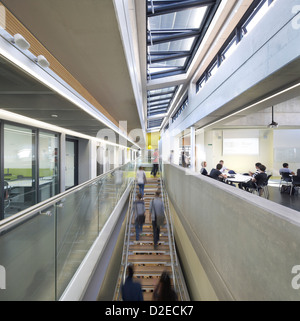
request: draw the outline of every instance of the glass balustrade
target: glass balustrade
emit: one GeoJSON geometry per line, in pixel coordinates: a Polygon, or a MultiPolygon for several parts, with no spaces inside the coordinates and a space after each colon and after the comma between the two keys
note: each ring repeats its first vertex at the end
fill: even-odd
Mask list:
{"type": "Polygon", "coordinates": [[[120,198],[135,176],[135,164],[128,163],[97,178],[50,199],[14,216],[0,223],[0,281],[0,301],[13,300],[28,300],[32,301],[41,300],[59,300],[70,281],[102,229],[120,198]]]}

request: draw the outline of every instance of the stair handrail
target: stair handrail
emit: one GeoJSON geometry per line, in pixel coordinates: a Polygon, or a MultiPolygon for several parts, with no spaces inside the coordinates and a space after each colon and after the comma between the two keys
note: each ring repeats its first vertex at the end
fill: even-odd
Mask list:
{"type": "Polygon", "coordinates": [[[130,195],[129,205],[128,208],[127,212],[124,242],[123,246],[122,257],[119,279],[116,287],[114,296],[115,300],[120,300],[121,291],[120,290],[122,285],[125,281],[126,277],[126,270],[128,263],[128,259],[130,240],[131,228],[130,226],[131,224],[134,211],[133,210],[133,204],[135,200],[136,196],[136,180],[135,178],[134,182],[130,195]]]}
{"type": "Polygon", "coordinates": [[[175,259],[175,264],[172,263],[172,269],[174,284],[174,289],[176,289],[182,300],[186,301],[190,299],[189,296],[184,280],[180,265],[178,261],[178,258],[176,250],[174,233],[173,224],[173,217],[172,219],[169,203],[169,199],[168,194],[166,191],[164,181],[162,177],[161,178],[161,189],[164,201],[164,205],[166,215],[165,215],[168,220],[167,225],[169,222],[170,226],[170,234],[169,231],[169,227],[168,230],[169,236],[171,237],[171,241],[170,248],[172,247],[171,252],[171,263],[175,259]],[[172,261],[172,259],[173,255],[175,257],[172,261]],[[178,289],[181,285],[182,289],[178,289]],[[176,277],[175,275],[175,271],[173,270],[176,270],[176,277]]]}
{"type": "Polygon", "coordinates": [[[160,187],[162,195],[162,197],[164,205],[165,216],[167,225],[168,237],[169,241],[170,253],[172,270],[173,282],[174,289],[178,288],[177,287],[177,281],[175,276],[174,267],[176,264],[177,266],[177,262],[176,258],[174,261],[174,257],[176,257],[176,254],[174,253],[175,247],[175,241],[172,232],[172,228],[169,227],[172,225],[169,214],[168,207],[166,207],[166,203],[165,196],[164,187],[162,182],[162,178],[161,176],[160,183],[160,187]]]}

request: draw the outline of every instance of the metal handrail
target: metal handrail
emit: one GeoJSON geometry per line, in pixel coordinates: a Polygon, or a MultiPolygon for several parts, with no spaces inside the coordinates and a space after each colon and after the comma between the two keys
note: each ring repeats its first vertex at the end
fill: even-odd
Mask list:
{"type": "Polygon", "coordinates": [[[130,233],[131,229],[130,227],[132,220],[133,212],[133,204],[135,200],[136,181],[135,179],[135,183],[133,185],[132,190],[130,194],[129,206],[128,206],[126,222],[125,234],[123,247],[122,258],[119,276],[119,279],[116,286],[114,296],[114,300],[120,300],[120,297],[121,293],[120,289],[126,278],[126,268],[128,264],[128,256],[130,240],[130,233]]]}
{"type": "MultiPolygon", "coordinates": [[[[167,225],[168,235],[170,246],[170,253],[172,270],[173,282],[173,283],[175,290],[177,286],[177,282],[175,277],[174,266],[175,266],[174,263],[174,249],[173,245],[174,239],[172,233],[171,235],[171,231],[170,227],[171,223],[169,219],[170,218],[168,214],[167,215],[165,214],[169,212],[168,211],[165,204],[165,195],[163,186],[162,182],[162,178],[161,176],[160,182],[162,197],[164,204],[165,217],[166,219],[167,225]]],[[[177,262],[176,263],[177,265],[177,262]]]]}
{"type": "Polygon", "coordinates": [[[170,248],[172,248],[171,256],[171,260],[173,254],[175,263],[174,266],[172,263],[172,269],[174,284],[174,288],[181,298],[181,300],[186,301],[190,299],[189,296],[181,269],[179,262],[178,264],[178,259],[176,250],[174,234],[172,217],[171,214],[170,210],[168,194],[165,189],[164,181],[161,177],[161,189],[163,196],[165,208],[166,218],[168,218],[170,226],[171,232],[168,231],[169,235],[171,239],[170,248]]]}

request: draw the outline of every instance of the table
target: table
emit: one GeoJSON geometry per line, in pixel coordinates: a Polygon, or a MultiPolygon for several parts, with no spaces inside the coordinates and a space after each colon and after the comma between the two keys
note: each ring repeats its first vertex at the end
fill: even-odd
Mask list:
{"type": "Polygon", "coordinates": [[[237,183],[245,183],[251,180],[252,178],[251,176],[240,174],[236,173],[238,174],[226,174],[228,175],[226,179],[224,179],[228,182],[237,183]]]}

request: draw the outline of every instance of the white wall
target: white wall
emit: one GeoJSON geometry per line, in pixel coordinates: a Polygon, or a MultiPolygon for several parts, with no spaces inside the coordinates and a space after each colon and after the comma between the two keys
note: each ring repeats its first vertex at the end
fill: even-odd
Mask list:
{"type": "Polygon", "coordinates": [[[273,141],[274,153],[274,168],[277,175],[279,175],[278,169],[282,168],[282,164],[286,161],[289,165],[289,168],[296,173],[297,169],[300,168],[300,129],[288,130],[283,130],[277,129],[279,130],[274,130],[274,137],[273,141]]]}
{"type": "Polygon", "coordinates": [[[231,130],[231,133],[236,133],[236,139],[244,136],[246,131],[249,138],[258,136],[259,140],[259,155],[223,155],[223,130],[216,130],[210,131],[197,135],[197,151],[197,164],[200,165],[201,161],[206,160],[207,162],[207,170],[210,171],[221,159],[224,160],[225,166],[237,172],[242,173],[255,170],[254,163],[260,162],[266,166],[268,171],[272,172],[275,171],[273,164],[273,130],[249,130],[238,129],[234,130],[231,130]]]}

